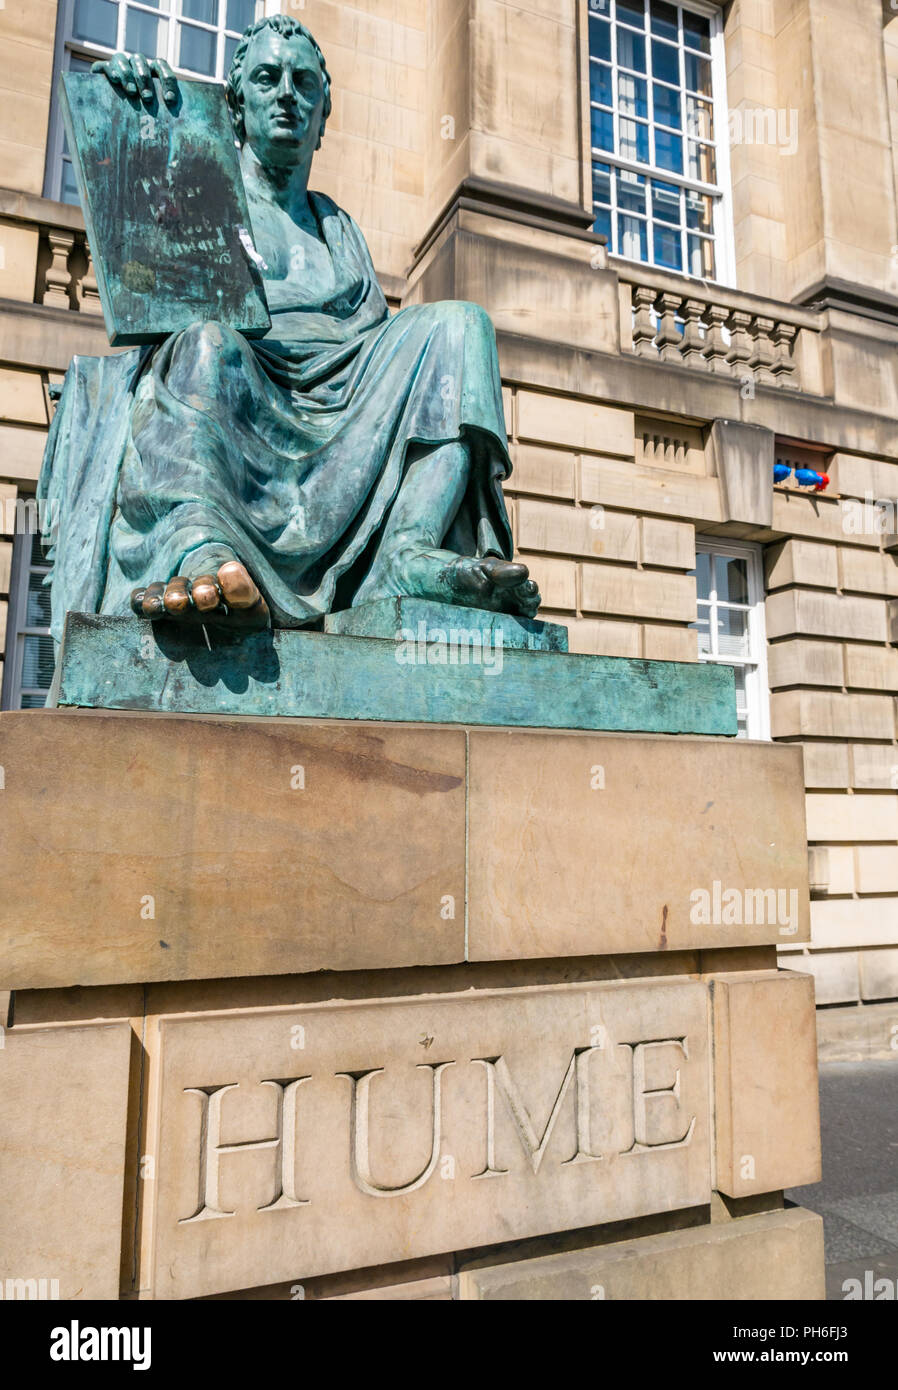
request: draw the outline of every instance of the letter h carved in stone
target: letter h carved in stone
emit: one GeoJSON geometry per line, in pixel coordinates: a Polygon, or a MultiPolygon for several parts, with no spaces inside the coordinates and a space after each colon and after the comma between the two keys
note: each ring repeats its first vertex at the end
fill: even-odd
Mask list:
{"type": "Polygon", "coordinates": [[[263,1081],[259,1084],[276,1087],[277,1098],[276,1135],[271,1138],[234,1144],[221,1144],[222,1106],[225,1093],[238,1087],[238,1082],[216,1087],[185,1088],[185,1093],[199,1095],[202,1102],[200,1141],[198,1206],[193,1215],[180,1219],[179,1224],[232,1216],[235,1212],[223,1210],[220,1192],[220,1161],[222,1155],[265,1149],[275,1149],[281,1161],[276,1165],[275,1190],[271,1201],[256,1210],[269,1211],[308,1205],[309,1201],[298,1197],[295,1190],[296,1130],[296,1094],[300,1085],[311,1078],[306,1076],[295,1079],[263,1081]]]}

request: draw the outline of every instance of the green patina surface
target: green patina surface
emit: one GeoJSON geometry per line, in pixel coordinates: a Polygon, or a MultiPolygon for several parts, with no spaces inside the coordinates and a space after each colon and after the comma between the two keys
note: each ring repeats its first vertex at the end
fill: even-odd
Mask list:
{"type": "Polygon", "coordinates": [[[201,636],[173,625],[98,615],[69,614],[61,654],[58,704],[93,708],[171,711],[181,713],[270,716],[734,736],[737,731],[734,678],[730,667],[515,650],[489,651],[478,664],[450,664],[451,653],[437,642],[419,650],[419,659],[409,663],[405,643],[285,629],[237,639],[210,636],[211,648],[201,636]]]}
{"type": "Polygon", "coordinates": [[[398,597],[369,603],[328,615],[324,619],[324,632],[353,636],[409,641],[444,641],[474,645],[478,639],[484,645],[501,646],[505,650],[518,650],[568,652],[568,629],[561,625],[475,609],[467,609],[415,598],[398,597]]]}
{"type": "Polygon", "coordinates": [[[260,274],[241,242],[239,228],[251,237],[250,216],[224,91],[219,85],[181,80],[177,102],[169,108],[162,99],[158,82],[151,102],[117,91],[102,74],[69,73],[61,79],[62,107],[80,190],[108,335],[113,345],[155,342],[201,319],[215,319],[247,334],[264,333],[271,324],[260,274]]]}

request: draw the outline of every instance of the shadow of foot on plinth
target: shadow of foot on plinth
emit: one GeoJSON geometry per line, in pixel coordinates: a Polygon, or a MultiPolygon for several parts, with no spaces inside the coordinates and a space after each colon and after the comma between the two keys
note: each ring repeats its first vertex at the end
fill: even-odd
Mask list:
{"type": "Polygon", "coordinates": [[[273,633],[270,629],[244,634],[233,634],[211,627],[186,628],[163,622],[150,624],[159,653],[174,665],[166,684],[171,688],[176,688],[185,668],[195,682],[209,689],[220,684],[234,694],[243,694],[248,690],[251,681],[257,684],[277,686],[282,671],[273,633]]]}

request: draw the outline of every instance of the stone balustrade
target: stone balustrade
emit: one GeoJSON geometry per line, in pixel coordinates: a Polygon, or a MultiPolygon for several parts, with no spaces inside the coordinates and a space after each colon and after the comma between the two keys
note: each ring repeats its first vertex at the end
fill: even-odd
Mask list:
{"type": "Polygon", "coordinates": [[[35,301],[45,306],[94,314],[103,313],[89,245],[84,231],[74,228],[39,224],[39,244],[35,301]]]}
{"type": "Polygon", "coordinates": [[[622,319],[622,349],[652,360],[681,365],[765,387],[821,393],[816,385],[801,378],[799,345],[810,335],[815,339],[812,348],[817,349],[823,326],[821,314],[741,293],[701,281],[693,281],[650,268],[644,270],[614,258],[608,259],[620,275],[622,319]]]}

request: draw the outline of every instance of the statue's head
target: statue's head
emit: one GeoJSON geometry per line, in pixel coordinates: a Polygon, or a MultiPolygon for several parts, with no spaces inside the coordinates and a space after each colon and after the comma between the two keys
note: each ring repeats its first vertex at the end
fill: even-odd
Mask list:
{"type": "Polygon", "coordinates": [[[227,82],[227,96],[238,141],[249,145],[262,163],[286,168],[299,164],[320,146],[331,109],[331,81],[321,49],[307,28],[293,18],[279,13],[261,20],[246,30],[234,54],[227,82]]]}

